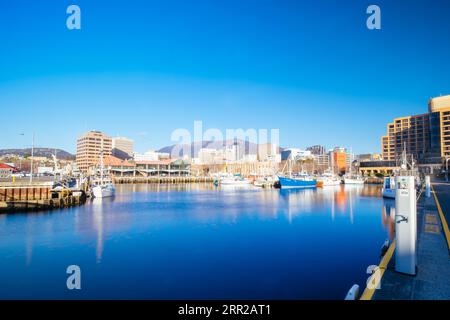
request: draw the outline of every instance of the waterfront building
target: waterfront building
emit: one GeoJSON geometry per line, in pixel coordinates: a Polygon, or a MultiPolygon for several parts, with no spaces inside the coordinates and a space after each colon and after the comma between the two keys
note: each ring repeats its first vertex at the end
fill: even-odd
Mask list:
{"type": "Polygon", "coordinates": [[[224,158],[223,151],[212,148],[201,148],[198,153],[198,157],[200,165],[201,164],[208,164],[223,163],[224,158]]]}
{"type": "Polygon", "coordinates": [[[256,154],[245,154],[243,157],[243,162],[251,163],[252,162],[257,162],[258,160],[258,155],[256,154]]]}
{"type": "Polygon", "coordinates": [[[335,173],[344,173],[346,172],[348,167],[350,166],[351,158],[350,154],[347,152],[346,148],[340,147],[335,147],[330,153],[331,166],[333,169],[335,173]]]}
{"type": "Polygon", "coordinates": [[[382,155],[378,153],[370,153],[368,154],[360,154],[355,156],[355,160],[359,161],[357,162],[372,161],[379,161],[383,160],[382,155]]]}
{"type": "Polygon", "coordinates": [[[89,168],[97,164],[100,158],[101,151],[104,156],[108,156],[112,155],[112,139],[105,134],[99,131],[91,131],[78,138],[77,143],[76,163],[80,171],[84,173],[88,172],[89,168]]]}
{"type": "Polygon", "coordinates": [[[314,154],[314,160],[316,165],[323,169],[328,169],[326,168],[330,167],[330,156],[328,153],[325,153],[321,154],[314,154]]]}
{"type": "Polygon", "coordinates": [[[433,167],[440,167],[443,159],[450,156],[450,95],[430,99],[428,105],[428,113],[395,118],[392,122],[387,124],[387,134],[381,137],[381,148],[383,159],[387,161],[401,161],[401,157],[404,149],[408,155],[412,155],[417,164],[433,169],[433,167]]]}
{"type": "Polygon", "coordinates": [[[134,150],[134,141],[125,137],[116,137],[112,139],[112,155],[113,155],[118,158],[123,159],[128,159],[132,157],[134,150]]]}
{"type": "Polygon", "coordinates": [[[165,153],[157,152],[153,150],[148,150],[148,151],[142,154],[138,153],[134,153],[133,159],[137,162],[142,161],[155,161],[167,159],[170,159],[170,155],[169,153],[165,153]]]}
{"type": "Polygon", "coordinates": [[[314,155],[322,155],[326,154],[326,151],[325,146],[321,145],[316,145],[309,147],[305,150],[310,151],[314,155]]]}
{"type": "Polygon", "coordinates": [[[284,149],[281,153],[281,160],[284,161],[290,158],[291,156],[291,159],[308,159],[313,158],[311,151],[298,149],[296,148],[286,148],[288,149],[284,149]]]}
{"type": "Polygon", "coordinates": [[[272,143],[267,143],[265,144],[259,144],[257,147],[257,157],[259,161],[267,161],[280,162],[281,160],[281,156],[279,152],[279,149],[277,145],[272,143]]]}
{"type": "Polygon", "coordinates": [[[3,179],[9,179],[14,171],[14,168],[10,166],[3,163],[0,163],[0,178],[3,179]]]}

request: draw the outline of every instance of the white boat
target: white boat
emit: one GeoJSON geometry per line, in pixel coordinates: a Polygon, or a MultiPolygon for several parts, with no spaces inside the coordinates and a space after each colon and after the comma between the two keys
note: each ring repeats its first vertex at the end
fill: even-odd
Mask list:
{"type": "Polygon", "coordinates": [[[395,199],[396,189],[395,182],[395,178],[393,177],[385,177],[383,182],[382,195],[383,197],[388,198],[395,199]]]}
{"type": "Polygon", "coordinates": [[[115,187],[111,184],[106,184],[104,185],[99,185],[92,188],[92,192],[94,197],[96,198],[100,198],[111,197],[115,195],[115,187]]]}
{"type": "Polygon", "coordinates": [[[218,184],[221,185],[247,185],[251,184],[251,181],[247,179],[243,178],[239,176],[235,176],[230,178],[229,177],[225,177],[218,180],[218,184]]]}
{"type": "Polygon", "coordinates": [[[334,186],[339,185],[343,182],[342,181],[339,177],[334,174],[329,170],[326,170],[317,180],[317,181],[322,183],[322,186],[334,186]]]}
{"type": "Polygon", "coordinates": [[[352,175],[354,176],[344,176],[344,184],[364,184],[365,182],[365,178],[361,176],[357,175],[352,175]]]}
{"type": "Polygon", "coordinates": [[[103,158],[103,152],[101,152],[100,159],[100,179],[96,180],[94,179],[92,182],[92,195],[96,198],[100,198],[113,197],[115,194],[115,188],[111,178],[110,178],[109,174],[105,175],[104,171],[105,171],[104,167],[103,158]]]}
{"type": "Polygon", "coordinates": [[[265,188],[266,187],[270,187],[274,185],[275,181],[277,181],[277,179],[271,176],[268,176],[260,178],[257,179],[253,182],[254,186],[259,187],[265,188]]]}

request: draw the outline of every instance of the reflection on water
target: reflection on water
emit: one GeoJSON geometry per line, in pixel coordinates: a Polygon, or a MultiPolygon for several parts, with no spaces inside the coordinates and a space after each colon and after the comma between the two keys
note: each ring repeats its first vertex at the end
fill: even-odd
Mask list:
{"type": "Polygon", "coordinates": [[[388,199],[384,198],[383,200],[382,215],[382,222],[388,232],[389,238],[391,242],[395,237],[395,200],[393,199],[388,199]]]}
{"type": "Polygon", "coordinates": [[[367,265],[378,263],[379,249],[387,236],[393,237],[394,203],[381,199],[379,186],[337,186],[320,189],[290,190],[263,189],[252,187],[215,187],[208,184],[168,185],[158,184],[118,185],[116,198],[95,199],[80,207],[33,214],[10,214],[0,216],[0,298],[73,298],[73,294],[64,289],[66,267],[71,264],[81,265],[85,283],[77,298],[153,298],[157,299],[242,298],[263,299],[267,298],[304,299],[326,298],[341,299],[355,282],[364,285],[367,265]],[[335,272],[339,272],[339,278],[330,270],[330,264],[335,272]]]}

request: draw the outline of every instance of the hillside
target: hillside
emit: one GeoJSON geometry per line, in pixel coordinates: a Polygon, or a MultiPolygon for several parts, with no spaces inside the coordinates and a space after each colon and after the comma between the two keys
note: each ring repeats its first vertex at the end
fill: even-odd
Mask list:
{"type": "MultiPolygon", "coordinates": [[[[72,154],[60,149],[48,148],[34,148],[34,156],[39,157],[46,157],[51,158],[52,155],[56,153],[58,159],[69,160],[74,160],[75,156],[72,154]]],[[[31,155],[31,148],[27,148],[23,149],[0,149],[0,156],[11,155],[22,156],[22,157],[31,155]]]]}

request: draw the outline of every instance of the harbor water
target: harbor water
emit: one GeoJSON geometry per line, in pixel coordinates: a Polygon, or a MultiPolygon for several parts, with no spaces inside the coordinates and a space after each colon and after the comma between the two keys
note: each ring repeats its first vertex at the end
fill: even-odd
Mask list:
{"type": "Polygon", "coordinates": [[[219,187],[206,184],[169,185],[150,184],[146,185],[118,185],[115,198],[89,200],[84,206],[33,213],[0,214],[0,298],[55,299],[270,299],[343,299],[351,286],[356,283],[363,289],[368,276],[366,268],[379,263],[381,246],[390,235],[389,204],[382,200],[379,186],[341,186],[304,190],[279,190],[275,189],[219,187]],[[81,290],[67,290],[68,265],[78,265],[81,271],[81,290]]]}

